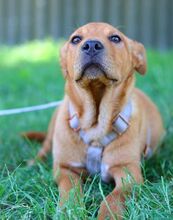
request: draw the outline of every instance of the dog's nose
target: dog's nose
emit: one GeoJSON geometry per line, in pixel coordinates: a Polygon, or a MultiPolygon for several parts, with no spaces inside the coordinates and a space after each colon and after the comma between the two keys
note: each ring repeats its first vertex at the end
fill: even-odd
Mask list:
{"type": "Polygon", "coordinates": [[[86,41],[83,45],[82,48],[81,48],[83,52],[91,56],[93,56],[103,51],[104,47],[102,43],[100,41],[94,40],[90,40],[86,41]]]}

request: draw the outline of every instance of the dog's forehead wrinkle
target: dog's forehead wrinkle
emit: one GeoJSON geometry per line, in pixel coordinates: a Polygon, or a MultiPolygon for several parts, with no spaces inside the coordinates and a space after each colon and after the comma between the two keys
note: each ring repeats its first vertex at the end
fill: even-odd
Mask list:
{"type": "Polygon", "coordinates": [[[105,35],[107,35],[107,36],[112,34],[116,32],[116,29],[111,29],[107,27],[106,27],[102,30],[105,35]]]}
{"type": "Polygon", "coordinates": [[[117,34],[122,34],[119,30],[111,25],[107,24],[108,23],[98,22],[92,22],[90,23],[89,23],[77,29],[72,35],[83,35],[87,37],[100,36],[100,34],[108,36],[110,35],[117,34]]]}
{"type": "Polygon", "coordinates": [[[89,33],[89,29],[84,27],[83,27],[81,32],[83,33],[81,34],[87,35],[85,34],[89,33]]]}
{"type": "Polygon", "coordinates": [[[102,32],[102,35],[106,35],[107,36],[111,34],[119,32],[118,31],[118,30],[110,25],[106,25],[102,23],[90,23],[90,24],[83,26],[79,29],[77,31],[78,34],[83,34],[81,35],[87,36],[85,35],[92,37],[98,35],[99,37],[102,32]]]}

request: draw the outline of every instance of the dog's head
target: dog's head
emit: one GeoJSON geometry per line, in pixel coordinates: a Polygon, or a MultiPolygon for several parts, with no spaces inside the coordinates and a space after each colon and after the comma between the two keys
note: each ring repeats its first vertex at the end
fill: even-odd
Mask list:
{"type": "Polygon", "coordinates": [[[73,80],[76,84],[84,86],[93,81],[100,81],[106,85],[119,84],[135,71],[139,72],[140,74],[144,74],[146,71],[146,61],[145,50],[142,44],[139,43],[128,38],[118,30],[110,25],[105,23],[90,23],[81,27],[74,32],[64,46],[61,51],[61,63],[64,74],[66,78],[73,80]]]}

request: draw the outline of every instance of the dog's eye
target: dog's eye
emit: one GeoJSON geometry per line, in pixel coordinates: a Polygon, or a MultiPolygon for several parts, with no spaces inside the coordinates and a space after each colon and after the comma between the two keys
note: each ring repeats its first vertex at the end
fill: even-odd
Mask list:
{"type": "Polygon", "coordinates": [[[76,45],[77,44],[81,42],[82,38],[79,36],[74,36],[73,38],[72,36],[71,43],[76,45]]]}
{"type": "Polygon", "coordinates": [[[120,43],[121,41],[121,40],[120,36],[116,35],[113,35],[109,37],[109,40],[115,43],[120,43]]]}

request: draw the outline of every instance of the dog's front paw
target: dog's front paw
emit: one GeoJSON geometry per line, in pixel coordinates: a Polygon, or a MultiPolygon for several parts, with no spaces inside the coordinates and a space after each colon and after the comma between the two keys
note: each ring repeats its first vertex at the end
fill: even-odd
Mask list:
{"type": "Polygon", "coordinates": [[[122,197],[121,199],[119,194],[111,193],[112,194],[108,195],[104,201],[102,201],[99,211],[98,216],[98,220],[103,220],[107,219],[112,220],[120,220],[122,219],[123,207],[124,200],[122,197]]]}

